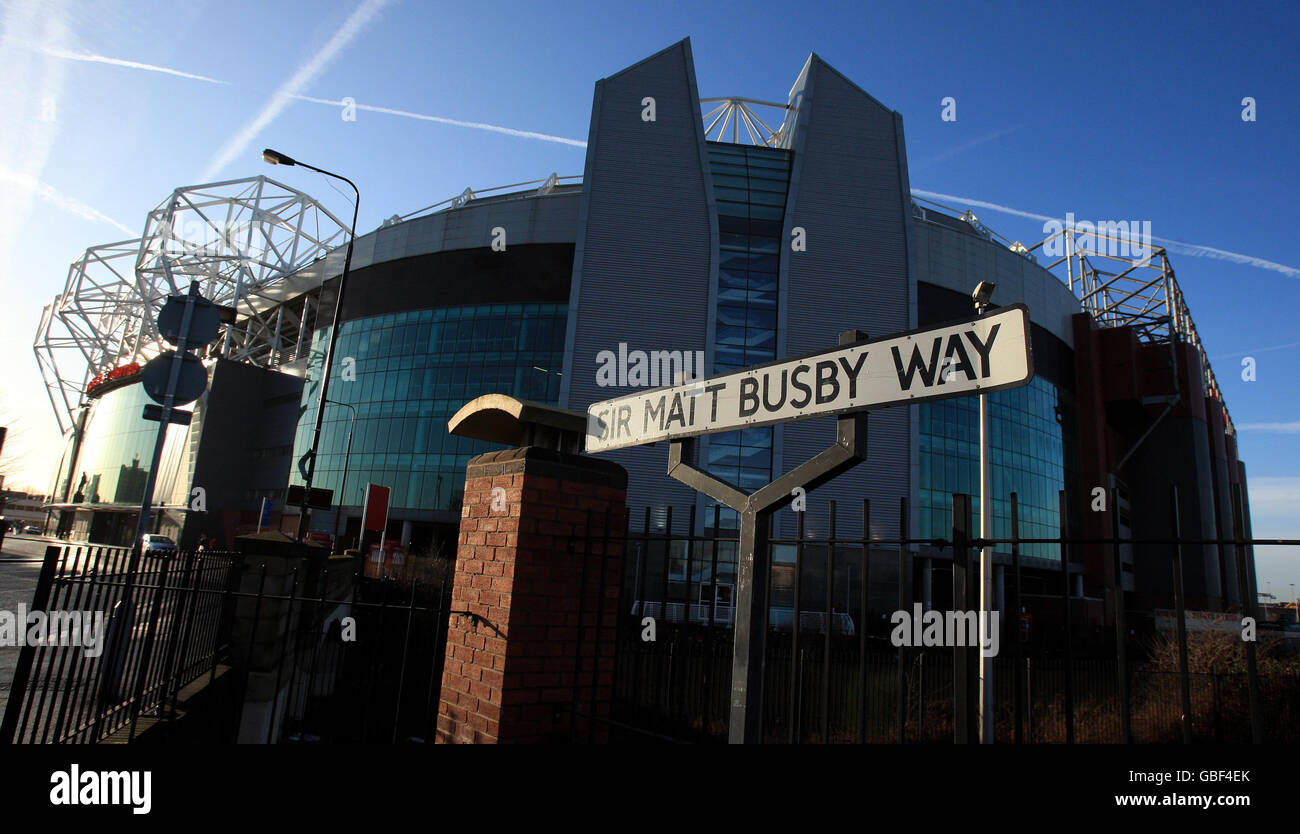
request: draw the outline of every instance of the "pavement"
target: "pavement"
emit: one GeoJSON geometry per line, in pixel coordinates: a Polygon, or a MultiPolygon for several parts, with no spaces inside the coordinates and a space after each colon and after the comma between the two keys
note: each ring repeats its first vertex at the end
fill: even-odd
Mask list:
{"type": "MultiPolygon", "coordinates": [[[[14,534],[10,534],[5,537],[0,556],[0,610],[16,612],[19,604],[30,606],[46,547],[59,540],[44,537],[14,534]]],[[[10,693],[13,675],[20,649],[15,646],[0,646],[0,715],[10,693]]]]}

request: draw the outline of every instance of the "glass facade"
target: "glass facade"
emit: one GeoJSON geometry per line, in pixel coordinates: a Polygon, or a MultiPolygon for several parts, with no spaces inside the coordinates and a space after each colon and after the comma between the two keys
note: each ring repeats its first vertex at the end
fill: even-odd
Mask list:
{"type": "MultiPolygon", "coordinates": [[[[74,468],[68,500],[75,503],[139,505],[143,498],[159,425],[142,417],[144,405],[153,403],[140,384],[136,383],[106,393],[94,400],[87,418],[85,432],[74,468]]],[[[173,504],[182,501],[188,487],[181,465],[190,428],[172,424],[168,429],[160,470],[160,478],[155,487],[155,502],[173,504]]],[[[55,485],[61,484],[65,473],[59,471],[55,485]]]]}
{"type": "MultiPolygon", "coordinates": [[[[447,433],[447,420],[468,401],[491,392],[552,404],[558,403],[567,313],[566,304],[492,304],[401,312],[344,322],[336,350],[328,399],[353,407],[356,413],[345,495],[340,495],[352,409],[328,404],[314,480],[315,487],[334,490],[336,503],[360,507],[366,482],[390,486],[392,508],[458,510],[466,464],[474,456],[499,446],[447,433]]],[[[295,462],[311,445],[320,373],[330,329],[325,328],[315,334],[310,368],[294,445],[295,462]]]]}
{"type": "MultiPolygon", "coordinates": [[[[1071,394],[1038,375],[1026,386],[989,395],[990,419],[990,465],[992,481],[994,537],[1010,537],[1010,492],[1017,492],[1021,538],[1043,538],[1059,536],[1059,491],[1072,481],[1075,464],[1073,460],[1075,406],[1071,394]]],[[[963,397],[920,404],[920,520],[922,537],[948,538],[951,534],[951,494],[963,492],[972,496],[972,515],[977,532],[979,515],[979,409],[977,397],[963,397]]],[[[1022,555],[1060,560],[1059,545],[1027,544],[1021,546],[1022,555]]],[[[1008,547],[999,545],[998,552],[1010,552],[1008,547]]]]}
{"type": "MultiPolygon", "coordinates": [[[[791,152],[779,149],[709,142],[708,151],[717,206],[720,238],[720,258],[713,373],[722,373],[776,359],[778,282],[783,220],[791,166],[791,152]]],[[[749,493],[767,484],[772,478],[773,428],[767,427],[711,435],[704,469],[749,493]]],[[[735,515],[727,511],[728,521],[735,515]]]]}

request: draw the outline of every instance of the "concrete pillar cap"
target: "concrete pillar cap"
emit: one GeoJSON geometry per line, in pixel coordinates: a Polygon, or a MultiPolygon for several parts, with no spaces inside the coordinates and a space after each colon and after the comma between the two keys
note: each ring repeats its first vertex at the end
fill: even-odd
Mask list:
{"type": "Polygon", "coordinates": [[[581,451],[587,427],[587,414],[541,403],[517,399],[504,394],[486,394],[466,403],[448,420],[448,430],[450,434],[514,446],[536,446],[560,451],[577,453],[581,451]]]}

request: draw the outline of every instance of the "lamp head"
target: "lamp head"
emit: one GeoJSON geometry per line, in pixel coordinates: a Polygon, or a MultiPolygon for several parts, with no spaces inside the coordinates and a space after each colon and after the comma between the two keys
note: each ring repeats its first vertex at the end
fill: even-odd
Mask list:
{"type": "Polygon", "coordinates": [[[981,309],[989,303],[995,288],[994,282],[981,281],[977,286],[972,294],[974,300],[977,307],[981,309]]]}
{"type": "Polygon", "coordinates": [[[294,166],[296,163],[294,159],[273,149],[268,148],[263,150],[262,155],[265,162],[274,165],[279,165],[294,166]]]}

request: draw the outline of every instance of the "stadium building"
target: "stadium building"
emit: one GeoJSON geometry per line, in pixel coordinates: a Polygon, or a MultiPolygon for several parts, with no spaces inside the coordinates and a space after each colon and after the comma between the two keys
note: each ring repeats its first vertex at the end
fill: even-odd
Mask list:
{"type": "MultiPolygon", "coordinates": [[[[238,276],[238,236],[219,234],[217,246],[182,246],[175,262],[192,264],[205,294],[234,312],[208,354],[211,383],[189,427],[174,427],[165,462],[166,526],[187,538],[228,538],[255,525],[261,498],[276,500],[275,524],[295,526],[283,493],[311,439],[324,346],[334,325],[339,333],[314,486],[333,490],[342,512],[316,511],[312,531],[356,538],[365,483],[392,487],[389,536],[418,552],[455,539],[465,465],[493,445],[447,433],[447,418],[479,394],[500,393],[577,410],[633,390],[622,367],[638,355],[652,363],[661,384],[702,366],[708,375],[832,347],[842,330],[882,336],[973,316],[971,292],[982,281],[996,284],[993,306],[1024,302],[1030,310],[1035,377],[1028,386],[990,395],[995,536],[1009,536],[1009,493],[1017,493],[1022,538],[1056,537],[1061,525],[1058,491],[1065,490],[1069,528],[1091,538],[1110,536],[1110,513],[1094,511],[1095,489],[1117,490],[1122,535],[1169,536],[1168,485],[1180,487],[1182,535],[1200,540],[1232,535],[1231,485],[1246,485],[1231,420],[1164,250],[1129,251],[1125,229],[1066,227],[1033,246],[1002,239],[970,213],[911,196],[902,118],[813,54],[799,71],[785,103],[699,97],[689,40],[596,82],[583,175],[464,193],[358,236],[339,322],[330,321],[343,260],[337,221],[300,194],[292,212],[315,211],[317,226],[297,222],[297,256],[263,239],[258,276],[238,276]],[[202,511],[192,505],[197,487],[206,489],[202,511]]],[[[129,365],[157,350],[148,315],[165,293],[157,289],[126,312],[89,317],[107,347],[82,348],[85,379],[62,372],[58,354],[103,284],[74,279],[47,312],[36,346],[57,408],[67,418],[69,443],[51,492],[64,532],[84,540],[132,529],[144,441],[157,427],[137,418],[145,398],[129,365]]],[[[860,537],[863,500],[871,502],[870,536],[892,538],[906,498],[912,535],[945,539],[951,532],[951,493],[979,494],[977,399],[961,398],[871,412],[866,462],[808,495],[805,528],[824,537],[834,501],[840,537],[860,537]]],[[[833,417],[699,438],[696,464],[749,493],[815,455],[834,441],[833,417]]],[[[678,533],[693,503],[701,534],[712,525],[712,503],[666,475],[667,448],[662,444],[607,453],[628,470],[632,517],[662,531],[672,506],[678,533]]],[[[1238,603],[1232,551],[1200,545],[1184,558],[1189,608],[1219,610],[1238,603]]],[[[1102,624],[1115,574],[1105,548],[1080,548],[1071,558],[1070,582],[1086,619],[1102,624]]],[[[1122,583],[1136,611],[1171,605],[1167,549],[1124,554],[1122,583]]],[[[165,216],[220,188],[181,189],[153,215],[134,252],[136,273],[161,288],[157,266],[181,223],[165,216]]],[[[1059,594],[1061,552],[1055,544],[1023,545],[1026,594],[1059,594]]],[[[941,562],[918,559],[917,588],[936,605],[946,604],[941,562]]],[[[871,565],[883,611],[898,577],[871,565]]],[[[100,246],[73,268],[76,279],[113,253],[100,246]]],[[[284,188],[261,176],[226,188],[284,188]]],[[[779,529],[792,534],[796,515],[781,511],[779,529]]]]}

